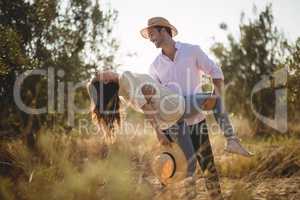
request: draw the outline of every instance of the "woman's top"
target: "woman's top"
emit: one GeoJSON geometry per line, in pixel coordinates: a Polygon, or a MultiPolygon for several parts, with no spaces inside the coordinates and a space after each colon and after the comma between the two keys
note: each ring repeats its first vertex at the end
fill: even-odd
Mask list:
{"type": "Polygon", "coordinates": [[[119,96],[122,96],[126,102],[129,102],[134,109],[138,111],[142,112],[141,108],[146,104],[146,100],[142,92],[142,87],[146,84],[151,85],[156,89],[156,93],[151,99],[155,112],[154,116],[155,116],[158,123],[159,128],[163,130],[167,129],[173,125],[183,116],[185,109],[185,102],[184,97],[171,91],[157,82],[148,75],[144,74],[139,74],[133,73],[126,71],[121,74],[119,78],[119,96]]]}

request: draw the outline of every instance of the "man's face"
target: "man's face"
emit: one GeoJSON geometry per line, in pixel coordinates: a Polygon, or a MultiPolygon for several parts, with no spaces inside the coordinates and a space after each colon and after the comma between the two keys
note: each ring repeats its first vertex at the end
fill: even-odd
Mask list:
{"type": "Polygon", "coordinates": [[[153,43],[155,44],[156,48],[160,48],[162,43],[163,43],[163,36],[162,32],[159,32],[156,28],[152,27],[151,27],[149,29],[148,27],[148,32],[149,40],[153,43]]]}

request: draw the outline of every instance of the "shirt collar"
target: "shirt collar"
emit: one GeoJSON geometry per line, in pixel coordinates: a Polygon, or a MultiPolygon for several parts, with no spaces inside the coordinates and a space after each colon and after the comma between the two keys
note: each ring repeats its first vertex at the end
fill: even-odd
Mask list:
{"type": "MultiPolygon", "coordinates": [[[[176,54],[177,53],[178,54],[179,49],[180,51],[181,46],[181,42],[177,41],[175,41],[175,47],[177,50],[176,54]]],[[[164,56],[165,56],[162,52],[162,50],[161,50],[159,55],[163,57],[164,56]]]]}

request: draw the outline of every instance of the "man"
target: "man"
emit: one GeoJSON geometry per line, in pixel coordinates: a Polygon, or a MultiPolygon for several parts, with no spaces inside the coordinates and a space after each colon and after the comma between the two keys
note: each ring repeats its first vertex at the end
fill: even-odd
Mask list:
{"type": "MultiPolygon", "coordinates": [[[[200,74],[203,72],[211,76],[214,85],[215,93],[223,98],[224,77],[221,69],[203,52],[199,46],[179,42],[175,42],[172,37],[176,36],[178,33],[177,29],[164,18],[160,17],[155,17],[148,20],[148,26],[140,31],[141,35],[155,44],[156,48],[160,48],[163,49],[150,66],[149,73],[153,78],[166,87],[173,91],[181,94],[185,96],[201,92],[201,78],[200,74]]],[[[217,173],[214,162],[211,146],[209,140],[205,117],[200,111],[197,116],[186,120],[186,122],[190,131],[190,135],[197,159],[203,172],[208,174],[206,178],[206,185],[211,197],[215,199],[218,197],[221,199],[221,192],[217,173]]],[[[233,130],[223,132],[227,140],[225,151],[246,156],[252,156],[249,152],[241,146],[238,139],[235,135],[233,130]]]]}

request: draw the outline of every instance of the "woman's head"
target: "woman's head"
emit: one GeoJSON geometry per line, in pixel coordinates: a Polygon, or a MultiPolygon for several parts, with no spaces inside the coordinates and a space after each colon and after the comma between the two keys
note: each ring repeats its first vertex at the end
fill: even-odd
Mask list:
{"type": "Polygon", "coordinates": [[[105,83],[101,81],[93,80],[88,86],[88,92],[90,96],[91,100],[93,104],[92,113],[92,117],[95,122],[101,127],[102,127],[109,132],[113,131],[115,123],[120,124],[120,117],[119,108],[120,100],[118,94],[119,87],[118,83],[113,82],[105,83]]]}

